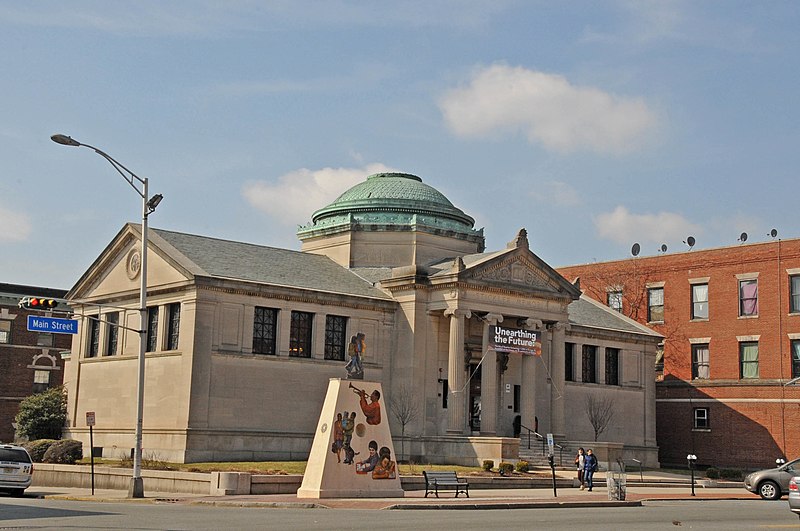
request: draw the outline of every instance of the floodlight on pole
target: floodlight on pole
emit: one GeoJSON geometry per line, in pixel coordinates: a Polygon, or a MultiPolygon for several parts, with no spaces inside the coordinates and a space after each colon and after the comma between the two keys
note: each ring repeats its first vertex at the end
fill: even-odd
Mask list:
{"type": "Polygon", "coordinates": [[[142,437],[144,394],[145,359],[147,332],[147,259],[148,237],[148,217],[155,209],[164,197],[159,193],[150,198],[148,194],[148,179],[140,177],[107,154],[96,147],[75,140],[69,136],[61,134],[53,134],[51,140],[62,145],[76,147],[86,147],[94,151],[109,162],[114,168],[138,194],[142,199],[141,265],[140,274],[140,313],[138,371],[137,394],[137,410],[133,470],[129,491],[129,498],[144,498],[143,480],[141,474],[142,452],[142,437]]]}

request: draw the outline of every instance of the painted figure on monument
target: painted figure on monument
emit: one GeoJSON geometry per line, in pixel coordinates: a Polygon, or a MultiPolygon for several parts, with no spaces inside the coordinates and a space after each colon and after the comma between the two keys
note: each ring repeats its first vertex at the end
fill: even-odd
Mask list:
{"type": "Polygon", "coordinates": [[[380,397],[380,393],[378,390],[374,390],[369,396],[369,404],[367,401],[367,395],[366,391],[349,384],[349,388],[353,389],[353,392],[359,395],[360,399],[360,406],[363,413],[365,415],[367,424],[374,425],[380,424],[381,420],[381,410],[379,401],[380,397]]]}
{"type": "Polygon", "coordinates": [[[347,379],[364,379],[362,360],[366,352],[365,333],[358,332],[355,336],[352,336],[348,349],[349,360],[345,368],[347,372],[347,379]]]}

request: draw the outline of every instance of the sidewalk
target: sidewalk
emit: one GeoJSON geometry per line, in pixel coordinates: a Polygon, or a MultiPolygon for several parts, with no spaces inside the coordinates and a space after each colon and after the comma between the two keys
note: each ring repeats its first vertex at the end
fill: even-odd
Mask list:
{"type": "MultiPolygon", "coordinates": [[[[424,498],[424,490],[406,491],[404,498],[347,498],[299,499],[295,494],[215,496],[175,493],[147,492],[145,485],[145,499],[128,499],[126,491],[119,490],[97,489],[93,497],[89,488],[30,487],[26,492],[26,497],[107,502],[201,504],[222,506],[302,508],[367,509],[494,509],[551,508],[617,506],[639,506],[643,501],[664,500],[689,500],[758,499],[755,495],[746,491],[740,483],[729,483],[724,486],[706,487],[695,484],[695,496],[691,496],[691,487],[686,477],[657,472],[645,473],[641,484],[637,473],[635,480],[629,474],[625,501],[609,500],[603,474],[598,475],[599,483],[591,492],[559,487],[555,496],[552,488],[488,489],[470,489],[470,499],[462,495],[455,499],[452,493],[447,493],[438,498],[431,496],[424,498]]],[[[570,477],[571,472],[558,471],[558,476],[563,478],[570,477]]]]}

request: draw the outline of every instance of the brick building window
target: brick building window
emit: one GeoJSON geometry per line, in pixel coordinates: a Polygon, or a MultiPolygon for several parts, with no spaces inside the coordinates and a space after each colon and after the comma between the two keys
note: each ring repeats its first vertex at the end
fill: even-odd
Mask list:
{"type": "Polygon", "coordinates": [[[117,353],[118,341],[118,334],[119,330],[118,326],[119,320],[119,311],[106,314],[105,318],[107,323],[106,326],[106,345],[105,355],[112,356],[117,353]]]}
{"type": "Polygon", "coordinates": [[[346,333],[347,318],[342,316],[328,315],[326,319],[324,358],[327,360],[335,360],[344,361],[347,346],[346,333]]]}
{"type": "Polygon", "coordinates": [[[41,332],[37,334],[37,346],[53,347],[54,343],[54,334],[50,333],[43,333],[41,332]]]}
{"type": "Polygon", "coordinates": [[[575,344],[567,342],[565,345],[565,381],[574,381],[575,379],[574,367],[575,355],[575,344]]]}
{"type": "Polygon", "coordinates": [[[33,393],[40,393],[45,391],[49,388],[50,384],[50,371],[44,370],[34,370],[33,388],[32,389],[33,393]]]}
{"type": "Polygon", "coordinates": [[[622,314],[623,308],[623,292],[620,290],[616,290],[614,291],[609,291],[607,294],[607,303],[608,307],[622,314]]]}
{"type": "Polygon", "coordinates": [[[664,292],[663,288],[652,288],[648,290],[648,322],[664,322],[664,292]]]}
{"type": "Polygon", "coordinates": [[[99,343],[100,321],[98,320],[99,316],[89,316],[89,333],[88,348],[86,357],[90,358],[97,357],[99,352],[99,343]]]}
{"type": "Polygon", "coordinates": [[[709,356],[709,344],[694,344],[691,346],[692,354],[692,379],[707,379],[710,377],[709,356]]]}
{"type": "Polygon", "coordinates": [[[608,385],[619,385],[619,354],[620,352],[618,348],[605,348],[605,383],[608,385]]]}
{"type": "Polygon", "coordinates": [[[740,356],[740,379],[754,379],[759,378],[758,346],[758,342],[742,342],[739,344],[740,356]]]}
{"type": "Polygon", "coordinates": [[[312,333],[313,314],[308,312],[292,311],[291,316],[289,347],[289,355],[292,357],[300,357],[311,358],[312,333]]]}
{"type": "Polygon", "coordinates": [[[597,347],[592,345],[583,345],[582,354],[582,382],[587,383],[597,383],[597,378],[596,361],[597,347]]]}
{"type": "Polygon", "coordinates": [[[11,328],[12,321],[8,320],[0,320],[0,343],[5,344],[11,344],[11,334],[12,326],[11,328]]]}
{"type": "Polygon", "coordinates": [[[155,352],[158,347],[158,320],[159,308],[156,306],[147,308],[147,320],[146,343],[146,352],[155,352]]]}
{"type": "Polygon", "coordinates": [[[790,313],[800,313],[800,275],[790,276],[790,313]]]}
{"type": "Polygon", "coordinates": [[[254,354],[276,355],[277,320],[278,310],[273,308],[255,307],[253,331],[253,346],[252,350],[254,354]]]}
{"type": "Polygon", "coordinates": [[[791,340],[791,360],[792,378],[800,377],[800,340],[791,340]]]}
{"type": "Polygon", "coordinates": [[[180,320],[181,310],[181,303],[172,303],[167,306],[168,317],[167,315],[167,341],[166,350],[177,350],[179,341],[180,320]]]}
{"type": "Polygon", "coordinates": [[[709,414],[708,408],[694,408],[693,413],[693,429],[710,429],[709,414]]]}
{"type": "Polygon", "coordinates": [[[691,286],[692,290],[692,312],[691,319],[708,319],[709,314],[708,301],[708,284],[694,284],[691,286]]]}
{"type": "Polygon", "coordinates": [[[739,316],[758,316],[758,287],[757,280],[753,279],[754,280],[743,280],[739,281],[739,316]]]}

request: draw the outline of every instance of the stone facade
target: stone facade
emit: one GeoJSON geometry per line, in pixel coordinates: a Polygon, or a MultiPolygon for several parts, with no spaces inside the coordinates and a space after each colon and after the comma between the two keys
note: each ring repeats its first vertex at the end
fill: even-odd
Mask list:
{"type": "MultiPolygon", "coordinates": [[[[398,459],[479,464],[482,458],[514,459],[519,442],[512,437],[514,418],[519,415],[523,426],[554,434],[559,441],[588,441],[594,436],[585,411],[586,395],[613,397],[620,411],[604,435],[635,450],[639,459],[656,466],[654,385],[645,368],[652,367],[660,335],[589,300],[529,249],[524,230],[503,250],[484,254],[482,231],[473,231],[470,218],[432,192],[421,202],[380,197],[389,190],[382,179],[391,180],[391,193],[402,197],[404,184],[418,192],[420,179],[391,174],[367,179],[372,191],[359,190],[357,216],[343,215],[344,203],[336,201],[299,232],[305,253],[152,229],[148,245],[148,302],[155,331],[146,356],[143,451],[171,461],[307,459],[329,380],[345,376],[346,344],[357,332],[365,333],[364,379],[381,383],[398,459]],[[487,327],[497,323],[538,332],[542,342],[542,355],[500,354],[488,347],[487,327]],[[596,346],[596,383],[565,381],[565,344],[596,346]],[[604,381],[606,352],[614,353],[614,382],[604,381]],[[391,207],[414,212],[414,216],[390,217],[391,207]],[[403,418],[392,412],[393,406],[416,412],[403,418]],[[378,227],[363,224],[381,214],[378,227]]],[[[118,350],[87,357],[88,326],[83,322],[66,369],[70,414],[69,436],[88,441],[85,411],[96,411],[95,444],[105,457],[128,453],[133,445],[138,343],[138,278],[126,265],[138,251],[139,227],[129,223],[120,232],[68,295],[85,302],[77,308],[84,314],[111,314],[131,329],[121,330],[118,350]]],[[[99,330],[101,346],[110,327],[99,330]]]]}

